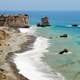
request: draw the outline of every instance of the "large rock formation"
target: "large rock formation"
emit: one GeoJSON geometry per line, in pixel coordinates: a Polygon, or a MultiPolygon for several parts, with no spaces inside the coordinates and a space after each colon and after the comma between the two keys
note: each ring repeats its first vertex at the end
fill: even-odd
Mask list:
{"type": "Polygon", "coordinates": [[[43,17],[45,18],[41,18],[41,22],[37,24],[37,26],[42,27],[50,26],[49,20],[48,17],[43,17]]]}
{"type": "Polygon", "coordinates": [[[0,15],[0,26],[6,26],[16,28],[23,27],[28,28],[29,26],[29,16],[24,14],[25,15],[19,14],[17,15],[0,15]]]}

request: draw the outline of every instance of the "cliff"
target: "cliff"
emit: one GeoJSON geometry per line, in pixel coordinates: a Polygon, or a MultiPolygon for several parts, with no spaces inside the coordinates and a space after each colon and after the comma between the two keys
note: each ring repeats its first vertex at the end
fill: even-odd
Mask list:
{"type": "Polygon", "coordinates": [[[5,26],[14,28],[18,28],[23,27],[28,28],[29,26],[29,16],[25,14],[21,15],[23,14],[18,14],[16,15],[0,15],[0,26],[5,26]]]}

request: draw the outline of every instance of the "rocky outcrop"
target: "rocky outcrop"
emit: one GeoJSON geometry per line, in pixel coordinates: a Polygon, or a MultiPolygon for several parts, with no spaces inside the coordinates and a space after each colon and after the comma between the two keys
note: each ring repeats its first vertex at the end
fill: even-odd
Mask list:
{"type": "Polygon", "coordinates": [[[4,15],[0,15],[0,26],[4,26],[4,24],[6,20],[5,16],[4,15]]]}
{"type": "Polygon", "coordinates": [[[8,79],[4,70],[2,69],[0,69],[0,80],[8,80],[8,79]]]}
{"type": "Polygon", "coordinates": [[[70,52],[68,50],[68,49],[65,49],[59,52],[59,54],[62,54],[70,52]]]}
{"type": "Polygon", "coordinates": [[[5,40],[8,36],[9,38],[8,32],[7,34],[4,30],[0,30],[0,40],[5,40]]]}
{"type": "Polygon", "coordinates": [[[66,34],[60,35],[61,39],[62,37],[67,38],[69,36],[66,34]]]}
{"type": "Polygon", "coordinates": [[[6,26],[15,28],[19,28],[21,27],[24,28],[22,27],[29,28],[29,16],[25,14],[24,15],[20,14],[16,15],[0,15],[0,26],[6,26]]]}
{"type": "Polygon", "coordinates": [[[45,18],[41,18],[41,22],[36,25],[39,27],[43,27],[50,26],[49,20],[48,17],[43,17],[45,18]]]}
{"type": "Polygon", "coordinates": [[[73,24],[72,27],[78,27],[80,25],[76,24],[73,24]]]}

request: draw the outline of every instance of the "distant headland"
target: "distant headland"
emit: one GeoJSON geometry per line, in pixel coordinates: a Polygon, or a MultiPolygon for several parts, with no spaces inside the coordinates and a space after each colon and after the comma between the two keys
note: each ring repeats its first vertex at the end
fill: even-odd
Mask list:
{"type": "Polygon", "coordinates": [[[29,16],[26,14],[19,14],[15,15],[0,15],[0,26],[12,27],[17,28],[24,27],[25,28],[29,28],[29,16]]]}

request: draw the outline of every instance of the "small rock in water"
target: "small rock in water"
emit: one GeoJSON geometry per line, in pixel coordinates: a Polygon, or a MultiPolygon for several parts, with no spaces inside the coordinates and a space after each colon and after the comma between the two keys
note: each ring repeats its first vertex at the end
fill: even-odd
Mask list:
{"type": "Polygon", "coordinates": [[[41,26],[39,22],[37,25],[38,27],[41,26]]]}
{"type": "Polygon", "coordinates": [[[59,37],[63,37],[67,38],[69,36],[66,34],[64,34],[59,37]]]}
{"type": "Polygon", "coordinates": [[[76,24],[71,25],[74,27],[78,27],[78,25],[76,24]]]}
{"type": "Polygon", "coordinates": [[[53,39],[53,37],[49,37],[49,39],[53,39]]]}
{"type": "Polygon", "coordinates": [[[64,50],[59,52],[59,54],[62,54],[70,52],[67,50],[69,49],[64,49],[64,50]]]}

